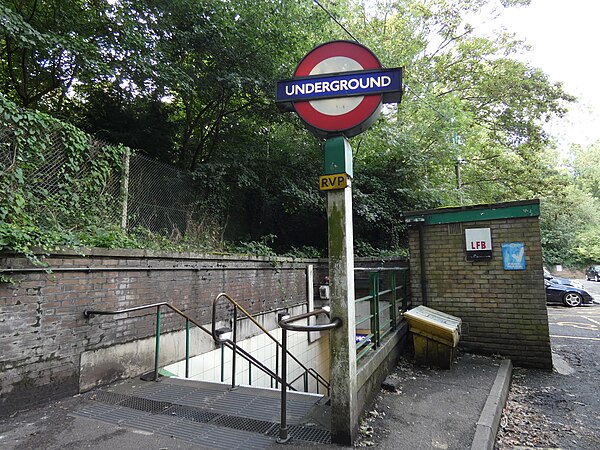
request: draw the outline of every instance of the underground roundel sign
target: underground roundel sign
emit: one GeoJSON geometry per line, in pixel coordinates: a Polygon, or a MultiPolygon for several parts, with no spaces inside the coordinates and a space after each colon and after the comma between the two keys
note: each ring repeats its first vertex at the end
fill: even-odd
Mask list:
{"type": "Polygon", "coordinates": [[[320,45],[307,54],[299,63],[291,80],[285,80],[277,82],[276,103],[282,111],[295,111],[310,130],[316,135],[327,138],[332,136],[341,135],[352,137],[366,130],[378,117],[383,103],[396,103],[400,101],[402,93],[402,69],[384,69],[376,56],[367,48],[360,44],[348,41],[334,41],[320,45]]]}

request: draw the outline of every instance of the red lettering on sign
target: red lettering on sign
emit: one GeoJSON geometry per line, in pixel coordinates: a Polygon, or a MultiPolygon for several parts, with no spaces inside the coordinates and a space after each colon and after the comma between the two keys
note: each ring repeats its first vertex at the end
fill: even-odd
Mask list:
{"type": "Polygon", "coordinates": [[[487,245],[485,241],[471,241],[470,244],[470,249],[473,250],[481,249],[483,250],[487,249],[487,245]]]}

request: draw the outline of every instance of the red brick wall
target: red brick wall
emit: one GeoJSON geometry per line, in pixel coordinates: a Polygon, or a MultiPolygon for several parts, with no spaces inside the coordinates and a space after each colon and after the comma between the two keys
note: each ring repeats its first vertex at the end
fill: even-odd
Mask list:
{"type": "MultiPolygon", "coordinates": [[[[480,353],[499,354],[510,357],[516,365],[552,368],[547,314],[542,269],[543,263],[542,258],[538,217],[530,217],[462,223],[458,233],[447,224],[424,226],[425,255],[428,283],[428,306],[459,317],[463,320],[463,332],[459,346],[464,349],[480,353]],[[491,228],[493,249],[493,259],[488,261],[467,262],[465,252],[465,228],[491,228]],[[525,242],[526,271],[504,271],[501,246],[505,242],[525,242]]],[[[418,226],[411,226],[409,234],[412,300],[414,305],[422,304],[418,226]]]]}

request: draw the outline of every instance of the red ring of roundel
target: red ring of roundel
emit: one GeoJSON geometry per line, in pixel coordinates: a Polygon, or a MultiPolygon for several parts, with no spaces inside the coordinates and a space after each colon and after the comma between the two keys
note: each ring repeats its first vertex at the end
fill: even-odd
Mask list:
{"type": "MultiPolygon", "coordinates": [[[[360,104],[350,112],[340,115],[332,116],[321,113],[312,107],[309,101],[295,102],[294,106],[297,113],[304,121],[316,128],[326,131],[343,131],[352,129],[368,119],[379,108],[382,98],[381,94],[364,96],[360,104]]],[[[365,70],[382,68],[381,64],[375,55],[367,48],[359,44],[347,41],[334,41],[318,46],[306,55],[299,63],[294,73],[294,77],[308,76],[313,68],[323,60],[337,56],[343,56],[357,61],[365,70]]]]}

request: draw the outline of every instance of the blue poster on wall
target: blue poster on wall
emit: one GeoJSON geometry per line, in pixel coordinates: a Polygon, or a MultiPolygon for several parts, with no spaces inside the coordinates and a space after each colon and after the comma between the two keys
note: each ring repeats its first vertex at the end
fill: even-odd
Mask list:
{"type": "Polygon", "coordinates": [[[510,243],[502,243],[502,254],[503,260],[504,270],[525,270],[526,266],[525,250],[523,242],[514,242],[510,243]]]}

